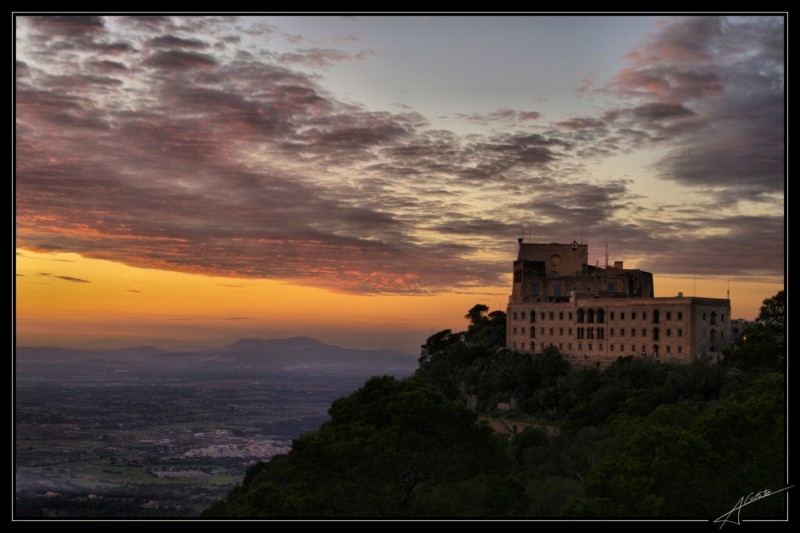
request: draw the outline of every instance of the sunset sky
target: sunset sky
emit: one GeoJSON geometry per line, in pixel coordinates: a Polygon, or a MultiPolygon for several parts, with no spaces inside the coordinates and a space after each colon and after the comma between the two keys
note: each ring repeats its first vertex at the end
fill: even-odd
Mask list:
{"type": "Polygon", "coordinates": [[[785,21],[781,16],[692,17],[650,16],[252,16],[114,17],[17,15],[16,22],[15,166],[16,250],[16,345],[82,346],[219,344],[243,337],[273,338],[305,335],[342,346],[417,350],[429,334],[445,328],[465,329],[464,313],[477,302],[505,311],[519,236],[530,242],[587,242],[592,264],[615,260],[654,273],[656,296],[692,295],[724,298],[729,289],[733,316],[754,319],[762,301],[784,288],[785,258],[784,93],[785,21]]]}

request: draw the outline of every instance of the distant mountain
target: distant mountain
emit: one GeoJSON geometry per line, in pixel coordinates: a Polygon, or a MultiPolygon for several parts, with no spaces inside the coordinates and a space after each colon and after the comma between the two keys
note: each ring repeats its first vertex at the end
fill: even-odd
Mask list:
{"type": "Polygon", "coordinates": [[[401,375],[412,373],[418,366],[416,356],[395,350],[385,349],[375,350],[347,348],[323,343],[316,339],[308,337],[296,337],[287,339],[242,339],[222,347],[177,352],[146,346],[107,350],[76,350],[57,347],[16,347],[16,359],[18,366],[22,363],[55,365],[96,364],[103,362],[127,362],[142,368],[213,370],[279,369],[287,371],[327,371],[370,375],[382,373],[401,375]]]}

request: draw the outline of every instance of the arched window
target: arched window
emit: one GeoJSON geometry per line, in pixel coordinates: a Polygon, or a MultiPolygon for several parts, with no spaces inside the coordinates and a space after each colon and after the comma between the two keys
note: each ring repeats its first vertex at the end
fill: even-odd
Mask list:
{"type": "Polygon", "coordinates": [[[597,312],[597,323],[604,323],[604,310],[602,309],[598,309],[597,312]]]}
{"type": "Polygon", "coordinates": [[[654,327],[652,331],[652,340],[654,341],[658,341],[659,339],[659,329],[658,327],[654,327]]]}
{"type": "Polygon", "coordinates": [[[594,321],[594,310],[592,309],[588,309],[587,314],[587,322],[589,323],[593,323],[594,321]]]}

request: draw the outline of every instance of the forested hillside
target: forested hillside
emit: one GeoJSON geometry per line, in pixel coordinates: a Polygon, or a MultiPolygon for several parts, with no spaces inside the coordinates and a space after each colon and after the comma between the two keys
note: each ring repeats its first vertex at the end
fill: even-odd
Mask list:
{"type": "MultiPolygon", "coordinates": [[[[357,392],[332,404],[330,422],[294,441],[291,453],[251,467],[243,484],[205,512],[205,516],[302,517],[528,517],[715,518],[729,510],[740,498],[765,489],[776,491],[787,486],[785,475],[785,302],[783,292],[765,301],[759,318],[728,351],[721,365],[701,360],[681,367],[641,359],[621,358],[604,371],[572,368],[553,347],[532,356],[505,349],[505,314],[478,304],[468,312],[469,327],[463,332],[441,331],[429,337],[422,348],[416,375],[403,380],[387,377],[373,377],[357,392]],[[526,429],[507,438],[491,432],[479,416],[517,421],[526,429]]],[[[784,516],[784,492],[756,502],[742,510],[741,518],[784,516]]]]}

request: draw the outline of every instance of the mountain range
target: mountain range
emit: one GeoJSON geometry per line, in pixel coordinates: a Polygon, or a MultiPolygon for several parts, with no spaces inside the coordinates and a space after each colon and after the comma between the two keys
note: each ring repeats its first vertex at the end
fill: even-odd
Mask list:
{"type": "Polygon", "coordinates": [[[295,337],[286,339],[266,339],[246,338],[221,347],[194,348],[183,350],[169,350],[148,346],[103,350],[70,349],[59,347],[16,346],[16,364],[18,369],[31,365],[66,366],[105,366],[122,368],[231,370],[264,369],[344,371],[355,371],[369,373],[412,373],[418,366],[416,355],[389,349],[355,349],[326,344],[312,337],[295,337]]]}

